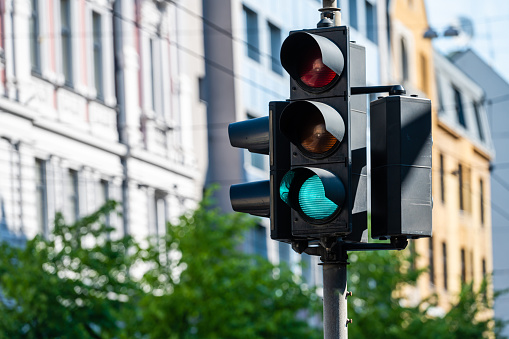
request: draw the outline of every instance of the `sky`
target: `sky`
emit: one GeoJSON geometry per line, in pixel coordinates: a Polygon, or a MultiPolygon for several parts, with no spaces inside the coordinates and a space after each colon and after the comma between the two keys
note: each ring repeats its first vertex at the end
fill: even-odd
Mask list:
{"type": "Polygon", "coordinates": [[[434,39],[434,44],[437,49],[445,53],[469,47],[473,49],[489,64],[502,75],[505,80],[509,82],[509,0],[425,0],[427,9],[428,21],[431,27],[441,36],[449,25],[458,26],[461,17],[471,20],[473,35],[470,39],[467,33],[463,33],[458,37],[441,37],[434,39]]]}

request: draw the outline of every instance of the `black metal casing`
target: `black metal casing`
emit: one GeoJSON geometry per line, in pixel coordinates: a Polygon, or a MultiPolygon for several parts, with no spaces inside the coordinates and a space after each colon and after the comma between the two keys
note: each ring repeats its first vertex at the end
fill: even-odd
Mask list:
{"type": "Polygon", "coordinates": [[[279,192],[280,183],[285,174],[290,168],[290,145],[284,136],[280,133],[279,129],[280,117],[282,112],[290,102],[284,101],[274,101],[269,103],[269,126],[270,142],[269,146],[270,166],[270,226],[271,224],[270,234],[272,239],[287,242],[293,239],[291,231],[291,210],[289,206],[281,200],[279,192]]]}
{"type": "Polygon", "coordinates": [[[380,238],[406,236],[411,238],[428,237],[432,235],[432,201],[431,188],[432,168],[431,103],[430,99],[400,96],[388,96],[375,101],[371,102],[371,169],[371,234],[373,238],[380,238]]]}
{"type": "Polygon", "coordinates": [[[335,27],[314,29],[290,32],[289,40],[295,34],[307,38],[301,33],[306,33],[325,38],[338,47],[342,55],[338,55],[337,49],[331,47],[330,43],[323,44],[317,39],[324,62],[328,59],[343,58],[343,63],[337,63],[329,67],[335,71],[334,67],[338,68],[342,66],[342,71],[338,78],[334,80],[332,84],[321,90],[310,89],[302,86],[293,70],[293,62],[299,55],[299,44],[296,38],[289,44],[284,43],[281,53],[282,64],[290,74],[290,102],[311,101],[325,104],[333,108],[341,117],[344,123],[344,137],[335,151],[323,158],[309,157],[294,144],[290,143],[291,162],[290,169],[309,168],[319,168],[328,171],[340,179],[344,186],[346,194],[341,210],[338,215],[331,220],[322,223],[310,222],[301,217],[298,211],[292,208],[291,213],[292,234],[295,238],[310,239],[325,237],[342,237],[346,240],[357,241],[367,241],[367,190],[366,163],[366,96],[359,96],[353,100],[350,95],[350,86],[365,86],[365,48],[349,42],[348,26],[335,27]]]}
{"type": "MultiPolygon", "coordinates": [[[[256,216],[265,217],[270,217],[270,183],[268,179],[262,181],[250,182],[231,185],[230,190],[230,199],[233,211],[247,213],[256,216]]],[[[248,149],[251,153],[268,154],[270,150],[269,143],[270,136],[269,127],[269,116],[241,121],[229,124],[228,131],[230,142],[233,147],[248,149]]]]}

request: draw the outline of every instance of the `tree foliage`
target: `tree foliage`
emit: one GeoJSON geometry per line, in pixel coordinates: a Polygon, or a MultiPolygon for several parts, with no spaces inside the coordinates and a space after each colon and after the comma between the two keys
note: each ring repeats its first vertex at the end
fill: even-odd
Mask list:
{"type": "Polygon", "coordinates": [[[349,333],[352,338],[367,338],[371,339],[384,338],[463,338],[491,338],[494,333],[499,335],[502,323],[489,318],[492,301],[487,291],[487,284],[485,280],[478,291],[474,290],[471,283],[463,285],[457,301],[444,316],[437,316],[433,314],[432,310],[437,307],[437,299],[435,295],[412,306],[407,301],[403,292],[405,287],[415,286],[417,279],[423,271],[414,269],[411,264],[412,258],[405,252],[396,252],[377,251],[373,252],[357,252],[349,256],[353,265],[349,265],[349,287],[354,294],[349,300],[349,317],[354,319],[354,323],[349,326],[349,333]]]}
{"type": "Polygon", "coordinates": [[[115,203],[110,202],[97,212],[71,225],[66,224],[61,215],[57,215],[52,233],[47,239],[37,236],[20,249],[4,243],[0,245],[0,284],[3,295],[0,304],[0,338],[242,338],[321,338],[321,330],[309,326],[307,321],[320,307],[320,302],[314,293],[294,275],[288,267],[274,266],[265,259],[240,252],[242,236],[253,224],[253,220],[238,215],[224,215],[211,208],[208,201],[204,201],[194,213],[182,216],[177,223],[168,225],[166,236],[137,241],[129,236],[117,239],[112,235],[112,229],[101,223],[105,215],[115,210],[115,203]]]}
{"type": "Polygon", "coordinates": [[[72,225],[66,225],[61,214],[57,214],[53,231],[48,239],[38,236],[27,242],[23,248],[12,247],[6,243],[0,244],[0,283],[2,294],[2,301],[0,305],[0,338],[97,338],[118,336],[122,331],[123,323],[134,305],[137,285],[128,278],[133,257],[128,250],[134,246],[133,238],[127,237],[117,240],[112,240],[104,235],[110,233],[111,229],[100,223],[102,216],[115,209],[115,203],[109,202],[97,212],[78,221],[72,225]]]}
{"type": "MultiPolygon", "coordinates": [[[[14,247],[4,243],[0,245],[0,314],[0,338],[243,338],[322,338],[322,329],[309,326],[309,319],[321,317],[321,302],[314,290],[306,285],[286,266],[276,266],[262,258],[241,252],[242,237],[253,226],[254,221],[239,214],[225,215],[210,207],[206,198],[194,212],[184,215],[168,226],[165,236],[139,241],[128,236],[120,238],[114,236],[112,229],[103,224],[104,216],[116,209],[116,203],[109,202],[97,212],[70,225],[65,223],[61,215],[57,215],[52,233],[47,239],[39,236],[27,242],[24,247],[14,247]]],[[[405,252],[351,252],[349,270],[349,288],[354,294],[348,299],[349,315],[354,321],[349,327],[350,338],[483,338],[496,331],[493,320],[482,317],[492,302],[484,284],[480,291],[474,291],[471,285],[464,286],[456,303],[444,317],[431,316],[437,299],[432,298],[410,307],[402,291],[414,284],[422,271],[414,270],[405,252]]]]}
{"type": "MultiPolygon", "coordinates": [[[[149,285],[157,287],[156,281],[170,281],[174,293],[164,293],[159,297],[150,297],[143,301],[144,319],[150,320],[142,325],[146,328],[155,330],[158,337],[173,338],[290,338],[303,337],[307,338],[322,337],[321,330],[310,328],[304,318],[297,316],[304,311],[312,313],[318,309],[321,302],[312,291],[307,289],[287,267],[282,266],[276,267],[260,257],[245,254],[238,250],[242,235],[252,226],[253,218],[247,218],[240,214],[230,215],[222,215],[216,211],[201,207],[194,214],[182,216],[177,224],[169,226],[165,246],[171,249],[169,263],[158,265],[145,276],[150,278],[149,285]],[[167,267],[182,267],[181,275],[172,275],[176,271],[167,267]]],[[[160,252],[153,245],[147,255],[152,262],[158,262],[160,252]]]]}

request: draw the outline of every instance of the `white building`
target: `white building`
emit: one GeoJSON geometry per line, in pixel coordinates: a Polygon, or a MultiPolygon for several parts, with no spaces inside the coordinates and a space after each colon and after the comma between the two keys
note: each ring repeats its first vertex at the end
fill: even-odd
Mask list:
{"type": "Polygon", "coordinates": [[[56,212],[62,211],[68,222],[95,211],[106,199],[114,199],[122,204],[123,217],[111,216],[110,223],[122,234],[128,232],[139,235],[153,234],[164,231],[163,224],[168,218],[179,215],[187,208],[194,206],[201,196],[204,167],[204,137],[205,107],[198,97],[199,78],[203,76],[204,66],[200,1],[186,1],[185,8],[178,3],[147,0],[1,0],[0,25],[3,38],[0,42],[0,237],[4,240],[15,241],[49,231],[56,212]]]}

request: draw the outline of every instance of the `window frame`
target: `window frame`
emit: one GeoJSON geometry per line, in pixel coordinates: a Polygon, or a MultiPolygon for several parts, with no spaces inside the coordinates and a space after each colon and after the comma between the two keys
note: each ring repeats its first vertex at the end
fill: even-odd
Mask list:
{"type": "Polygon", "coordinates": [[[463,128],[467,128],[466,118],[464,109],[463,104],[462,96],[461,92],[457,87],[453,86],[452,85],[454,96],[454,100],[455,104],[456,114],[458,124],[462,126],[463,128]]]}
{"type": "Polygon", "coordinates": [[[445,203],[445,190],[446,192],[445,185],[445,165],[444,156],[445,155],[441,154],[439,156],[440,169],[439,167],[440,175],[440,187],[441,201],[444,205],[445,203]]]}
{"type": "Polygon", "coordinates": [[[484,182],[482,178],[480,178],[479,182],[480,188],[479,186],[480,194],[480,216],[481,226],[484,226],[485,222],[485,217],[484,200],[484,182]]]}
{"type": "Polygon", "coordinates": [[[40,11],[39,0],[31,0],[31,11],[29,19],[29,30],[30,48],[30,52],[31,72],[39,75],[42,73],[41,58],[41,46],[39,38],[40,36],[40,11]]]}
{"type": "Polygon", "coordinates": [[[433,287],[435,284],[435,273],[434,256],[434,252],[433,237],[430,237],[429,240],[429,275],[430,283],[433,287]]]}
{"type": "Polygon", "coordinates": [[[358,30],[359,25],[358,20],[358,11],[357,0],[349,0],[349,16],[350,26],[355,29],[358,30]]]}
{"type": "Polygon", "coordinates": [[[283,70],[280,59],[280,50],[282,43],[282,32],[280,28],[269,21],[268,22],[270,47],[271,70],[280,75],[283,75],[283,70]]]}
{"type": "Polygon", "coordinates": [[[102,35],[103,31],[102,14],[97,11],[92,10],[91,16],[92,34],[92,54],[94,86],[96,91],[96,99],[102,101],[104,100],[105,94],[105,89],[103,76],[104,64],[103,56],[104,50],[104,43],[102,35]]]}
{"type": "Polygon", "coordinates": [[[70,220],[65,220],[68,222],[73,223],[79,220],[80,214],[80,208],[79,203],[80,205],[79,188],[79,171],[72,169],[68,169],[66,173],[67,195],[66,211],[67,211],[66,216],[70,218],[70,220]]]}
{"type": "Polygon", "coordinates": [[[400,51],[401,63],[402,81],[407,82],[405,81],[409,81],[409,75],[410,77],[409,70],[409,57],[407,48],[405,38],[401,37],[400,42],[400,51]]]}
{"type": "Polygon", "coordinates": [[[460,252],[461,268],[461,281],[463,284],[466,283],[466,276],[467,278],[466,268],[467,264],[466,263],[466,252],[464,248],[461,248],[460,252]]]}
{"type": "Polygon", "coordinates": [[[475,101],[474,100],[472,104],[473,108],[475,117],[477,125],[477,129],[479,140],[483,142],[486,140],[482,121],[479,102],[475,101]]]}
{"type": "Polygon", "coordinates": [[[64,77],[64,82],[66,86],[72,87],[74,79],[73,78],[73,59],[72,36],[72,0],[60,0],[60,41],[62,64],[62,69],[61,70],[64,77]]]}
{"type": "Polygon", "coordinates": [[[443,273],[443,286],[446,291],[448,290],[448,274],[447,255],[447,244],[444,242],[442,242],[442,253],[443,273]]]}
{"type": "Polygon", "coordinates": [[[377,9],[377,5],[368,0],[365,0],[366,12],[366,35],[369,40],[374,43],[378,45],[378,30],[377,9]]]}
{"type": "Polygon", "coordinates": [[[459,210],[461,211],[465,211],[465,199],[463,189],[464,184],[464,180],[463,176],[464,176],[463,166],[460,162],[458,165],[458,175],[459,195],[459,210]]]}
{"type": "Polygon", "coordinates": [[[245,23],[246,47],[246,53],[249,58],[257,62],[260,62],[260,40],[259,33],[258,14],[247,6],[243,6],[243,11],[245,23]]]}
{"type": "Polygon", "coordinates": [[[47,170],[46,166],[47,162],[44,160],[36,158],[35,161],[36,176],[35,180],[36,188],[36,198],[37,218],[39,230],[44,237],[48,237],[48,212],[47,179],[47,170]]]}

